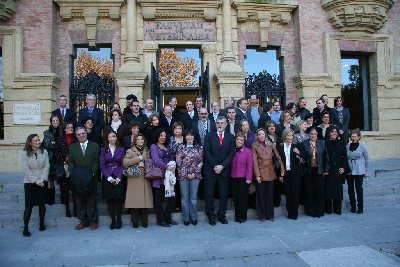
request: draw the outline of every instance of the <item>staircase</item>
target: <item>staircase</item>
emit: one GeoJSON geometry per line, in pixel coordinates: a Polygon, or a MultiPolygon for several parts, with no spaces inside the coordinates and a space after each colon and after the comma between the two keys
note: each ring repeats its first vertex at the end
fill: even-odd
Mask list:
{"type": "MultiPolygon", "coordinates": [[[[364,182],[364,212],[368,212],[368,208],[387,206],[400,206],[400,160],[391,160],[387,161],[372,161],[368,178],[364,182]]],[[[0,228],[15,227],[23,227],[23,222],[22,218],[24,207],[24,200],[23,173],[0,173],[0,228]]],[[[78,219],[74,217],[69,218],[65,217],[65,205],[60,204],[60,195],[59,186],[56,184],[56,204],[50,206],[46,204],[46,226],[65,226],[72,227],[79,223],[78,219]]],[[[108,214],[106,201],[102,199],[101,192],[101,184],[99,184],[97,194],[99,214],[99,226],[109,225],[110,221],[108,214]]],[[[286,217],[285,198],[283,195],[281,206],[275,209],[275,217],[286,217]]],[[[30,223],[30,227],[37,227],[39,223],[38,212],[38,208],[34,207],[30,223]]],[[[348,200],[347,185],[343,186],[344,193],[343,212],[349,212],[350,208],[350,204],[348,200]]],[[[204,200],[198,200],[199,221],[206,221],[206,216],[204,212],[204,200]]],[[[233,221],[234,217],[234,213],[232,200],[229,198],[227,217],[228,221],[233,221]]],[[[130,215],[125,211],[123,217],[123,225],[130,225],[130,215]]],[[[254,209],[248,209],[248,219],[255,219],[258,217],[254,209]]],[[[156,217],[152,211],[149,217],[149,224],[156,224],[156,217]]],[[[173,217],[175,221],[182,222],[181,213],[174,213],[173,217]]],[[[303,205],[298,209],[301,215],[303,212],[303,205]]],[[[216,200],[215,207],[218,207],[218,200],[216,200]]],[[[71,202],[70,206],[71,212],[73,206],[71,202]]]]}

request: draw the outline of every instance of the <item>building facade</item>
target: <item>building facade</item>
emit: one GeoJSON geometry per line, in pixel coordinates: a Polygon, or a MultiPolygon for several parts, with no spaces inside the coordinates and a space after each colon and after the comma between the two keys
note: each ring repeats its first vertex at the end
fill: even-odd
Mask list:
{"type": "Polygon", "coordinates": [[[298,97],[305,97],[308,101],[308,108],[312,110],[316,99],[325,93],[332,98],[342,94],[342,61],[347,58],[360,59],[360,76],[365,88],[363,97],[356,99],[364,107],[357,116],[365,118],[370,126],[365,128],[363,141],[367,144],[373,158],[390,158],[400,156],[400,45],[400,2],[395,0],[204,0],[32,0],[1,0],[0,5],[0,44],[3,63],[4,139],[0,141],[0,171],[19,171],[18,157],[27,135],[35,132],[40,134],[48,127],[51,110],[55,109],[57,97],[61,94],[69,96],[72,76],[71,67],[77,47],[110,47],[113,55],[116,83],[115,98],[123,107],[127,94],[135,94],[141,101],[145,98],[155,96],[162,98],[163,92],[162,88],[155,93],[152,82],[152,64],[156,66],[159,49],[163,47],[196,47],[201,51],[203,71],[208,64],[207,102],[218,101],[222,104],[227,97],[244,97],[244,81],[247,75],[244,68],[246,49],[251,48],[261,50],[273,47],[279,50],[282,79],[286,87],[285,96],[286,101],[297,101],[298,97]],[[26,123],[16,122],[17,108],[27,104],[39,104],[39,121],[26,123]]]}

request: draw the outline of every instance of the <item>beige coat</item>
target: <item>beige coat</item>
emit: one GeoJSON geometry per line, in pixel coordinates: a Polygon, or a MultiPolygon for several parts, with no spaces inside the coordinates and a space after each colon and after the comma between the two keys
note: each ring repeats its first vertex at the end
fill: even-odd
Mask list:
{"type": "Polygon", "coordinates": [[[25,174],[24,179],[24,183],[31,183],[47,181],[48,180],[49,168],[50,164],[49,163],[48,151],[44,149],[42,154],[39,150],[37,153],[37,158],[33,155],[28,157],[26,151],[23,151],[21,158],[21,165],[23,170],[25,174]]]}
{"type": "MultiPolygon", "coordinates": [[[[125,208],[153,208],[153,198],[152,194],[151,181],[144,179],[144,169],[139,175],[131,176],[127,176],[127,187],[125,203],[125,208]]],[[[127,150],[126,154],[123,160],[124,167],[129,167],[136,164],[140,164],[140,154],[136,147],[132,147],[131,149],[127,150]]],[[[146,146],[143,153],[143,160],[150,158],[150,152],[146,146]]]]}
{"type": "Polygon", "coordinates": [[[277,178],[273,164],[273,160],[274,152],[280,162],[282,170],[284,167],[279,154],[273,144],[272,145],[268,142],[266,147],[256,141],[252,146],[253,158],[254,170],[255,178],[260,177],[262,181],[272,181],[277,178]]]}

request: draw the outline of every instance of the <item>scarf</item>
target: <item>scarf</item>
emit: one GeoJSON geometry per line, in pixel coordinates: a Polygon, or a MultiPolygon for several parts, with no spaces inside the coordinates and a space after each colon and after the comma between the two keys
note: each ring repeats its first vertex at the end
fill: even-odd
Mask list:
{"type": "Polygon", "coordinates": [[[359,144],[358,142],[356,143],[350,143],[349,148],[349,150],[353,152],[354,151],[358,148],[359,144]]]}
{"type": "Polygon", "coordinates": [[[111,127],[113,130],[113,131],[117,132],[119,128],[122,123],[122,121],[120,120],[116,121],[118,122],[111,121],[111,127]]]}

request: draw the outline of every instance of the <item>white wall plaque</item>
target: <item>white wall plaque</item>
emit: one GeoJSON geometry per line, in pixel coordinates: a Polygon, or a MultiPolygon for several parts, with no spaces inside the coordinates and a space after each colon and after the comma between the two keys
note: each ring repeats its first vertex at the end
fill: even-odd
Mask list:
{"type": "Polygon", "coordinates": [[[40,103],[28,103],[24,104],[13,104],[13,120],[14,124],[39,124],[41,121],[41,110],[40,103]]]}

